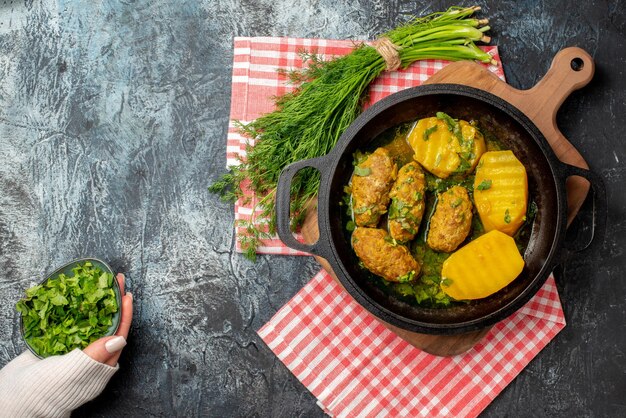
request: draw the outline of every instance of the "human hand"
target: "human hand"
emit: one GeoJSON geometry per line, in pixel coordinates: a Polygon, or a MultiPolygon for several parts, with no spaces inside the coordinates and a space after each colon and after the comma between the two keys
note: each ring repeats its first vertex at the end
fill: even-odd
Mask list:
{"type": "Polygon", "coordinates": [[[125,346],[132,320],[133,304],[133,298],[131,293],[125,293],[124,289],[125,285],[125,277],[122,273],[118,273],[116,277],[117,278],[122,296],[121,317],[121,323],[115,335],[101,338],[95,341],[86,347],[83,352],[95,360],[113,367],[117,364],[123,348],[125,346]]]}
{"type": "Polygon", "coordinates": [[[116,335],[100,338],[89,345],[82,351],[77,348],[63,355],[54,355],[41,360],[29,351],[24,352],[0,370],[0,416],[70,416],[70,412],[84,403],[96,397],[103,389],[113,374],[118,370],[117,363],[127,338],[132,320],[133,302],[132,294],[124,292],[125,279],[123,274],[118,274],[117,278],[122,296],[121,321],[116,335]]]}

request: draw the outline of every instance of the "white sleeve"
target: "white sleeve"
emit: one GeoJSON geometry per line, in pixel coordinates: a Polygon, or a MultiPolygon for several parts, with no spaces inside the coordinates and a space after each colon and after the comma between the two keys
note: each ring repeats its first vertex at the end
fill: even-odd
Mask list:
{"type": "Polygon", "coordinates": [[[76,349],[62,356],[54,356],[41,360],[29,352],[23,353],[7,364],[0,372],[0,417],[30,417],[34,416],[55,417],[70,417],[70,412],[100,394],[114,373],[119,369],[118,364],[114,367],[99,362],[86,355],[82,350],[76,349]]]}

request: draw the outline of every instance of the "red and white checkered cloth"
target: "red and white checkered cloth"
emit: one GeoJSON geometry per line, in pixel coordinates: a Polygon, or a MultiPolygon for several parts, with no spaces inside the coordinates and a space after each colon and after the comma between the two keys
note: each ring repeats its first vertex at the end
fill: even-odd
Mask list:
{"type": "Polygon", "coordinates": [[[464,354],[453,357],[436,357],[415,348],[389,330],[357,303],[323,269],[258,332],[261,337],[280,359],[317,398],[319,405],[329,414],[335,417],[471,417],[478,415],[554,337],[566,325],[554,280],[551,276],[546,283],[527,304],[507,319],[495,325],[481,342],[464,354]]]}
{"type": "MultiPolygon", "coordinates": [[[[294,86],[287,84],[287,78],[279,73],[278,69],[289,70],[302,68],[303,64],[299,52],[303,50],[320,54],[327,58],[344,55],[352,51],[355,46],[353,41],[314,39],[258,37],[254,38],[238,37],[234,39],[234,55],[230,120],[227,138],[227,166],[239,164],[237,156],[245,158],[245,145],[250,139],[240,135],[234,121],[246,123],[274,110],[273,97],[281,95],[292,90],[294,86]]],[[[416,61],[409,69],[383,73],[370,87],[370,104],[391,94],[407,88],[422,84],[425,80],[449,62],[439,60],[416,61]]],[[[309,255],[285,246],[278,237],[262,240],[257,253],[292,255],[309,255]]],[[[235,205],[235,220],[250,220],[253,215],[263,223],[263,219],[257,216],[259,211],[253,210],[258,200],[249,190],[246,195],[250,200],[246,205],[241,198],[235,205]]],[[[500,63],[497,47],[492,46],[481,47],[490,53],[500,63]]],[[[501,66],[486,66],[504,80],[504,74],[501,66]]],[[[245,234],[244,228],[236,226],[236,235],[245,234]]],[[[237,239],[236,250],[243,251],[237,239]]]]}

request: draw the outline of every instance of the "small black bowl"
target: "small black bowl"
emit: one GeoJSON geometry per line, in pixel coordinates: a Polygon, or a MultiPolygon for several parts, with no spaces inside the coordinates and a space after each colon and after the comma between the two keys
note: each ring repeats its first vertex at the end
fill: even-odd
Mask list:
{"type": "MultiPolygon", "coordinates": [[[[112,274],[114,277],[113,284],[113,288],[118,306],[118,310],[114,314],[112,320],[112,324],[107,331],[102,337],[114,335],[118,330],[121,320],[121,312],[122,300],[121,289],[113,271],[107,263],[99,259],[87,257],[74,260],[58,268],[39,283],[44,284],[49,280],[57,278],[60,274],[64,274],[70,277],[73,276],[73,268],[88,261],[105,272],[112,274]]],[[[39,358],[44,358],[37,353],[30,345],[24,334],[24,327],[22,315],[20,313],[20,333],[27,347],[33,354],[39,358]]]]}

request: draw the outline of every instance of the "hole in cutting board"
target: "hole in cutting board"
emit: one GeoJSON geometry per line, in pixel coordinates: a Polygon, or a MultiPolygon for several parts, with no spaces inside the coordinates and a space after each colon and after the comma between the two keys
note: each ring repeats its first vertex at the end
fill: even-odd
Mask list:
{"type": "Polygon", "coordinates": [[[570,64],[571,68],[575,71],[580,71],[583,69],[584,65],[584,61],[580,58],[573,58],[570,64]]]}

